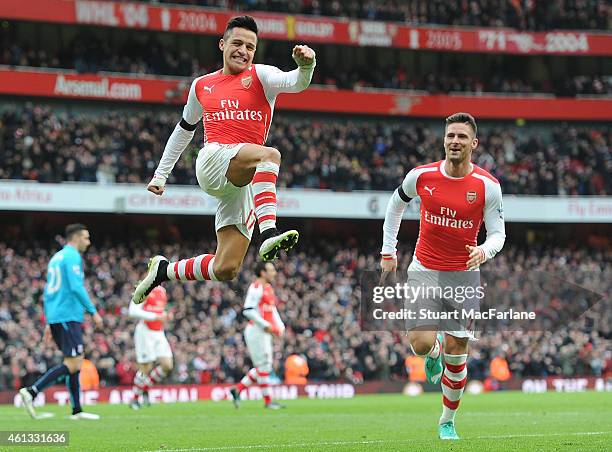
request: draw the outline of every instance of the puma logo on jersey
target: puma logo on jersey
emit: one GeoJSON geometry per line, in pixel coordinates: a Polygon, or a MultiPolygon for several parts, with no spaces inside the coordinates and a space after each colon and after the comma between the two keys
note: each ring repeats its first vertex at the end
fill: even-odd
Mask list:
{"type": "Polygon", "coordinates": [[[213,85],[209,87],[207,86],[203,86],[203,89],[208,91],[208,92],[212,94],[212,89],[213,89],[215,85],[213,85]]]}
{"type": "Polygon", "coordinates": [[[430,196],[433,196],[433,191],[434,191],[436,187],[429,188],[428,186],[424,186],[424,189],[427,190],[430,194],[430,196]]]}

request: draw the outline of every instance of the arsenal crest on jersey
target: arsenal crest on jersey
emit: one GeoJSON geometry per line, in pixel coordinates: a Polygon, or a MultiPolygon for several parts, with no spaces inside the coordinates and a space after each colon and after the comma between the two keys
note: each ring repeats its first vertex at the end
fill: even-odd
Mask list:
{"type": "Polygon", "coordinates": [[[477,192],[475,191],[468,191],[466,194],[466,199],[470,204],[474,203],[477,198],[477,192]]]}
{"type": "Polygon", "coordinates": [[[241,80],[241,81],[243,88],[248,89],[251,87],[253,78],[250,74],[249,76],[243,77],[241,80]]]}

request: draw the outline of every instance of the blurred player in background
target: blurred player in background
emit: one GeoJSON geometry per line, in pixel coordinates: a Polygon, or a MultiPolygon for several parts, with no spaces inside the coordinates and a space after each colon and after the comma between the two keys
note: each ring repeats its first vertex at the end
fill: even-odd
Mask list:
{"type": "Polygon", "coordinates": [[[245,340],[253,366],[237,386],[230,390],[234,404],[238,409],[240,402],[240,393],[254,383],[258,384],[262,391],[266,408],[273,409],[285,408],[272,400],[269,384],[269,377],[273,369],[273,335],[280,337],[284,334],[285,328],[276,308],[276,298],[272,284],[276,275],[276,271],[272,263],[258,262],[255,267],[256,280],[249,287],[246,296],[243,314],[249,321],[244,333],[245,340]]]}
{"type": "Polygon", "coordinates": [[[83,419],[96,420],[100,417],[95,414],[83,412],[80,401],[80,386],[79,381],[80,371],[83,361],[83,349],[82,326],[85,311],[91,315],[96,327],[102,328],[103,323],[84,286],[84,273],[81,253],[85,252],[90,245],[90,234],[86,226],[79,224],[72,224],[67,226],[65,231],[66,245],[52,257],[48,265],[46,285],[44,291],[44,312],[47,325],[44,332],[45,342],[49,343],[51,337],[64,355],[63,363],[50,369],[30,387],[20,389],[19,393],[26,409],[33,418],[37,417],[32,403],[37,395],[58,381],[65,381],[69,389],[72,408],[71,420],[83,419]]]}
{"type": "Polygon", "coordinates": [[[166,290],[162,287],[156,287],[150,293],[143,304],[130,303],[129,316],[140,320],[135,329],[134,336],[137,363],[139,369],[134,377],[133,391],[134,395],[130,407],[136,410],[140,408],[140,397],[145,405],[149,405],[148,391],[155,384],[159,384],[173,369],[173,356],[171,348],[164,332],[164,323],[171,318],[166,310],[168,300],[166,290]],[[156,362],[160,363],[153,367],[156,362]]]}
{"type": "Polygon", "coordinates": [[[293,230],[280,233],[276,228],[276,185],[281,158],[280,151],[265,145],[271,123],[276,97],[281,93],[296,93],[304,90],[310,85],[315,65],[315,52],[306,45],[295,46],[292,55],[299,68],[289,72],[284,72],[273,66],[253,64],[257,43],[258,27],[251,16],[240,16],[230,20],[219,46],[223,54],[223,69],[197,78],[191,86],[181,121],[172,132],[148,189],[156,195],[163,195],[166,181],[179,157],[193,138],[198,122],[203,119],[205,143],[196,160],[196,173],[199,185],[205,192],[218,200],[215,222],[218,243],[215,254],[206,254],[170,263],[162,256],[155,256],[150,262],[147,275],[137,286],[132,298],[135,303],[141,303],[152,288],[167,280],[232,280],[240,269],[251,239],[254,226],[258,222],[262,240],[259,253],[264,261],[274,260],[282,248],[287,251],[297,243],[299,233],[293,230]]]}
{"type": "MultiPolygon", "coordinates": [[[[396,246],[398,233],[405,208],[412,198],[420,197],[420,230],[412,262],[409,267],[409,279],[415,272],[423,278],[432,278],[424,284],[437,284],[443,272],[475,271],[485,261],[493,258],[503,247],[505,240],[505,231],[500,184],[494,177],[471,162],[472,153],[478,145],[476,121],[468,113],[456,113],[446,118],[444,142],[446,159],[417,167],[409,172],[402,183],[394,192],[388,204],[383,229],[383,240],[381,265],[383,272],[394,272],[397,268],[396,246]],[[483,220],[487,235],[484,243],[477,247],[477,237],[483,220]]],[[[474,339],[473,332],[465,328],[461,331],[446,331],[444,336],[436,331],[413,330],[409,332],[411,347],[416,354],[425,358],[425,369],[428,381],[435,383],[442,380],[443,412],[439,422],[439,438],[444,439],[459,439],[454,426],[455,416],[467,379],[466,365],[469,339],[474,339]]]]}

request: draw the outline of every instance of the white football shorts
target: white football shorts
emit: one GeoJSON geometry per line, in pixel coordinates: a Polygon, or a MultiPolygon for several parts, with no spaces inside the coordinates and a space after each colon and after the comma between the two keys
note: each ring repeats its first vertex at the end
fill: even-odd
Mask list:
{"type": "MultiPolygon", "coordinates": [[[[429,269],[423,265],[414,256],[408,269],[408,273],[409,277],[408,282],[412,285],[422,284],[426,286],[435,286],[440,285],[441,278],[441,274],[452,277],[452,272],[443,272],[429,269]]],[[[472,341],[477,341],[473,328],[473,320],[468,327],[461,325],[459,330],[449,331],[444,331],[445,333],[458,338],[467,338],[472,341]]],[[[418,301],[420,307],[434,311],[438,309],[437,302],[433,300],[426,299],[418,301]]],[[[415,324],[409,325],[408,330],[421,326],[427,326],[428,321],[417,321],[415,324]]]]}
{"type": "Polygon", "coordinates": [[[142,364],[156,361],[158,358],[167,357],[172,358],[173,356],[171,348],[163,330],[158,331],[149,329],[143,322],[139,322],[135,328],[134,338],[137,363],[142,364]]]}
{"type": "Polygon", "coordinates": [[[249,354],[254,367],[268,367],[271,371],[273,363],[273,342],[272,335],[266,332],[258,326],[250,323],[245,329],[244,336],[249,354]]]}
{"type": "Polygon", "coordinates": [[[236,187],[227,179],[226,174],[232,159],[246,143],[232,144],[206,143],[199,152],[196,162],[196,177],[201,188],[208,194],[216,198],[218,202],[215,218],[215,231],[229,225],[235,225],[244,236],[251,240],[256,219],[255,215],[252,183],[242,187],[236,187]]]}

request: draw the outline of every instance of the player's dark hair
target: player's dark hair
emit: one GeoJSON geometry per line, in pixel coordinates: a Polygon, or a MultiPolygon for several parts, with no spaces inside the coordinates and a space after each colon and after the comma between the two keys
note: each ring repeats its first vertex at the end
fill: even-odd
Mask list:
{"type": "Polygon", "coordinates": [[[261,272],[266,271],[266,266],[267,262],[259,261],[255,264],[254,270],[255,274],[255,275],[258,279],[261,276],[261,272]]]}
{"type": "Polygon", "coordinates": [[[89,229],[84,225],[79,223],[75,223],[77,224],[70,224],[66,226],[65,231],[65,237],[67,241],[70,241],[73,236],[77,233],[81,231],[89,229]]]}
{"type": "Polygon", "coordinates": [[[476,136],[477,132],[477,127],[475,119],[471,114],[463,112],[458,112],[451,115],[446,118],[446,126],[453,123],[462,123],[467,124],[471,126],[476,136]]]}
{"type": "Polygon", "coordinates": [[[258,28],[256,23],[253,17],[246,15],[233,17],[227,24],[223,37],[225,40],[233,28],[243,28],[252,31],[257,35],[258,33],[258,28]]]}

